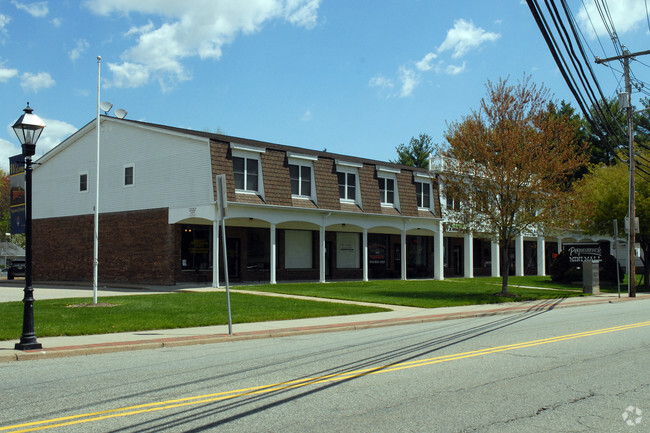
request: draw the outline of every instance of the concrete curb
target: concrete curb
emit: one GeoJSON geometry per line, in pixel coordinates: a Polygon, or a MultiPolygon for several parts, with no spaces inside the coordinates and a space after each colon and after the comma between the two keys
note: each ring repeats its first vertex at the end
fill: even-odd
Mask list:
{"type": "Polygon", "coordinates": [[[563,298],[554,303],[545,304],[513,306],[509,305],[486,310],[474,310],[435,314],[425,314],[420,316],[373,320],[369,316],[369,320],[350,322],[345,322],[346,316],[337,317],[340,322],[322,325],[291,327],[236,333],[232,335],[224,334],[210,334],[194,336],[174,337],[167,337],[135,341],[118,341],[93,344],[54,347],[28,351],[10,351],[11,353],[0,353],[0,363],[7,362],[55,358],[140,350],[155,349],[203,344],[211,344],[260,339],[273,338],[329,332],[349,331],[390,326],[425,323],[469,318],[473,318],[522,313],[536,313],[561,308],[573,307],[606,303],[614,303],[650,299],[646,297],[636,298],[625,298],[608,297],[604,298],[589,298],[562,303],[563,298]]]}

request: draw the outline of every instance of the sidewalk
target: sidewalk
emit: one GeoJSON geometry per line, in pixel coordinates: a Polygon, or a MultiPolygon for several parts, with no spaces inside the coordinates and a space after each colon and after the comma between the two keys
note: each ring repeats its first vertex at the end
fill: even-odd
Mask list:
{"type": "MultiPolygon", "coordinates": [[[[431,309],[380,305],[393,311],[367,314],[240,324],[232,324],[233,335],[228,335],[228,325],[202,327],[83,336],[38,338],[38,342],[42,344],[43,349],[30,351],[16,351],[14,346],[19,340],[0,341],[0,362],[6,362],[93,354],[181,346],[199,344],[209,344],[253,339],[270,338],[335,331],[354,330],[375,327],[430,322],[464,318],[481,317],[506,314],[547,311],[551,309],[603,303],[624,302],[650,299],[650,294],[637,294],[637,298],[630,298],[623,294],[619,300],[617,294],[604,293],[596,296],[555,299],[531,302],[462,306],[431,309]]],[[[288,296],[274,294],[260,293],[269,296],[288,296]]],[[[331,300],[312,298],[320,301],[331,302],[331,300]]],[[[202,291],[211,289],[184,289],[202,291]]]]}

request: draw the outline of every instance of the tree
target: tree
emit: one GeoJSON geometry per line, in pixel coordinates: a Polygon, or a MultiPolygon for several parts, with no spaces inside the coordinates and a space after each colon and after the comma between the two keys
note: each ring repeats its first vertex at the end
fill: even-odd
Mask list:
{"type": "MultiPolygon", "coordinates": [[[[613,220],[617,219],[618,231],[623,237],[625,232],[624,219],[628,213],[629,183],[629,169],[623,162],[609,166],[603,164],[594,167],[576,186],[574,203],[577,217],[581,223],[580,228],[588,233],[613,235],[613,220]]],[[[639,219],[640,232],[635,237],[643,252],[642,259],[644,267],[643,285],[646,289],[650,287],[650,269],[648,265],[648,259],[650,255],[650,182],[647,176],[637,176],[635,180],[635,190],[636,214],[639,219]]],[[[650,151],[640,152],[640,157],[650,158],[650,151]]]]}
{"type": "Polygon", "coordinates": [[[431,137],[426,134],[421,133],[418,138],[412,137],[408,145],[402,144],[396,147],[398,158],[390,162],[399,164],[423,168],[428,168],[429,156],[434,148],[431,137]]]}
{"type": "Polygon", "coordinates": [[[445,189],[461,203],[461,209],[452,216],[463,230],[486,234],[499,243],[501,256],[502,294],[508,295],[509,246],[519,234],[532,230],[544,231],[560,222],[568,199],[567,188],[568,180],[586,161],[586,148],[575,141],[576,131],[568,116],[557,112],[549,97],[549,91],[532,83],[526,75],[517,85],[508,85],[508,79],[500,79],[497,84],[487,81],[487,95],[481,101],[479,111],[474,111],[459,122],[450,123],[446,136],[448,147],[444,152],[453,159],[453,170],[446,174],[445,189]]]}

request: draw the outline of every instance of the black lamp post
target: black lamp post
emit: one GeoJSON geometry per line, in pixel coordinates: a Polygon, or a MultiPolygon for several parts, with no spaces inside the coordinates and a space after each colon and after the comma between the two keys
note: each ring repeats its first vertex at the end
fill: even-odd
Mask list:
{"type": "Polygon", "coordinates": [[[20,342],[15,345],[16,350],[26,350],[41,349],[42,345],[37,341],[34,329],[34,316],[33,307],[34,303],[32,281],[32,157],[35,153],[36,144],[45,125],[37,115],[32,114],[33,110],[28,103],[23,115],[14,123],[13,128],[22,146],[22,152],[25,162],[25,236],[26,240],[25,257],[25,276],[23,329],[20,342]]]}

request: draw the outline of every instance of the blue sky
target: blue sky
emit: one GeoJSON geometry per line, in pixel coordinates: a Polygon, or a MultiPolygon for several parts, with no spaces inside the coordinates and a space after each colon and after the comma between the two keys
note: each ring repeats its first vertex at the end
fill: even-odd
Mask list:
{"type": "MultiPolygon", "coordinates": [[[[10,128],[28,101],[47,126],[37,148],[37,157],[96,117],[97,55],[101,56],[101,99],[128,111],[127,118],[254,139],[381,160],[395,159],[395,147],[424,132],[438,142],[443,142],[448,122],[457,121],[477,107],[485,92],[485,82],[509,76],[513,83],[527,73],[538,83],[548,86],[557,99],[565,99],[577,107],[557,68],[525,2],[472,0],[447,1],[435,0],[127,0],[46,1],[0,0],[0,125],[0,168],[8,169],[7,157],[19,153],[19,143],[10,128]]],[[[610,0],[609,8],[620,39],[633,52],[650,49],[650,34],[645,0],[610,0]]],[[[592,0],[583,0],[590,12],[583,11],[583,1],[569,0],[569,5],[595,54],[604,57],[616,55],[611,41],[593,34],[602,32],[592,0]]],[[[620,68],[595,67],[605,94],[612,97],[622,85],[620,68]]],[[[648,80],[650,56],[631,66],[639,80],[648,80]]]]}

